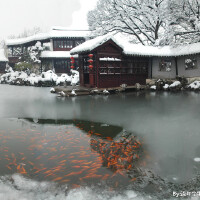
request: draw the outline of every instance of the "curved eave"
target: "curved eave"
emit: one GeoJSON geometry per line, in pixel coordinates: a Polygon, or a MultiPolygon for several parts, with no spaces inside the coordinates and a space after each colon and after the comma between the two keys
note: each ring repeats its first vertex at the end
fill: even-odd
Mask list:
{"type": "Polygon", "coordinates": [[[9,47],[21,46],[22,45],[28,46],[34,44],[38,41],[43,42],[50,42],[50,38],[46,38],[44,39],[36,39],[28,41],[16,42],[6,42],[6,46],[9,47]]]}
{"type": "Polygon", "coordinates": [[[136,54],[132,53],[134,54],[127,54],[123,53],[123,55],[128,56],[133,56],[148,57],[175,57],[188,56],[200,54],[200,52],[196,52],[192,53],[188,53],[182,54],[173,55],[175,54],[169,55],[165,55],[161,54],[163,55],[159,54],[147,54],[149,55],[144,54],[140,54],[134,53],[136,54]]]}
{"type": "Polygon", "coordinates": [[[70,52],[70,55],[77,55],[87,53],[92,51],[94,50],[86,50],[84,51],[79,51],[75,52],[77,51],[74,52],[70,52]]]}
{"type": "Polygon", "coordinates": [[[50,39],[54,39],[59,38],[67,39],[71,38],[76,39],[74,38],[79,39],[84,39],[87,37],[81,36],[51,36],[50,39]]]}
{"type": "MultiPolygon", "coordinates": [[[[43,51],[40,57],[42,59],[66,59],[71,57],[70,53],[68,52],[70,51],[64,52],[66,51],[43,51]]],[[[78,55],[73,56],[76,58],[78,58],[78,55]]]]}

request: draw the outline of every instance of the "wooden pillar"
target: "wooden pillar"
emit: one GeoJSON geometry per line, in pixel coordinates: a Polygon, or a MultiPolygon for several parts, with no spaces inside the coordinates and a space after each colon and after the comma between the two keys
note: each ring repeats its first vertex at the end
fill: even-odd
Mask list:
{"type": "Polygon", "coordinates": [[[95,76],[96,82],[96,87],[98,87],[99,81],[99,58],[97,53],[93,56],[95,56],[95,62],[96,74],[96,78],[95,76]]]}
{"type": "Polygon", "coordinates": [[[177,57],[175,57],[175,62],[176,72],[176,76],[178,76],[178,68],[177,57]]]}
{"type": "Polygon", "coordinates": [[[41,59],[40,67],[40,71],[42,74],[42,65],[43,67],[42,63],[43,63],[41,59]]]}
{"type": "Polygon", "coordinates": [[[153,74],[153,57],[151,57],[151,73],[150,77],[152,80],[153,74]]]}
{"type": "Polygon", "coordinates": [[[23,55],[24,51],[24,47],[25,46],[21,45],[21,52],[23,55]]]}

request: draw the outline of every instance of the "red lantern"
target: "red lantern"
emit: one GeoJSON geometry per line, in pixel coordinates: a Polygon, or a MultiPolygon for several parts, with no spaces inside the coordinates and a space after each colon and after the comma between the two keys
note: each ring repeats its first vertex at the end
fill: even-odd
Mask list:
{"type": "Polygon", "coordinates": [[[70,62],[73,64],[76,62],[73,60],[70,62]]]}
{"type": "Polygon", "coordinates": [[[93,54],[90,54],[88,55],[90,59],[91,58],[93,57],[93,54]]]}
{"type": "Polygon", "coordinates": [[[71,60],[74,60],[74,57],[70,57],[71,60]]]}
{"type": "Polygon", "coordinates": [[[72,64],[71,69],[74,69],[74,66],[72,64]]]}
{"type": "Polygon", "coordinates": [[[88,60],[89,63],[93,63],[93,60],[91,59],[88,60]]]}
{"type": "Polygon", "coordinates": [[[89,69],[92,69],[93,67],[93,65],[89,65],[89,69]]]}

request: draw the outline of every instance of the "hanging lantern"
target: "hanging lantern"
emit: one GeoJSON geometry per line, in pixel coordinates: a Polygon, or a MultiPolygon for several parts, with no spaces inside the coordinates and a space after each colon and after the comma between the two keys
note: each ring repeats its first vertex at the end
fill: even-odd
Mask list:
{"type": "Polygon", "coordinates": [[[93,57],[93,54],[89,54],[88,57],[91,58],[93,57]]]}
{"type": "Polygon", "coordinates": [[[90,64],[94,62],[92,61],[94,60],[90,59],[88,61],[90,64]]]}
{"type": "Polygon", "coordinates": [[[93,65],[89,65],[89,69],[93,69],[93,65]]]}
{"type": "Polygon", "coordinates": [[[71,61],[70,64],[71,62],[71,69],[74,69],[74,65],[75,61],[74,62],[74,57],[72,57],[74,56],[70,57],[71,61]]]}

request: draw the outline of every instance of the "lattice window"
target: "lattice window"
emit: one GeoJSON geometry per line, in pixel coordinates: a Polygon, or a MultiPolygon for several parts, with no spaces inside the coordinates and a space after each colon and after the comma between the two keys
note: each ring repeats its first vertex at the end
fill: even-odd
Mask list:
{"type": "Polygon", "coordinates": [[[22,53],[22,48],[20,47],[13,47],[13,56],[20,56],[22,53]]]}
{"type": "Polygon", "coordinates": [[[126,62],[128,61],[123,62],[123,65],[121,69],[121,73],[124,74],[146,74],[148,70],[148,64],[147,62],[137,61],[131,60],[133,61],[130,61],[126,62]]]}
{"type": "Polygon", "coordinates": [[[56,70],[56,72],[60,73],[58,72],[64,72],[69,73],[71,68],[70,69],[71,63],[70,65],[70,60],[57,60],[54,62],[54,66],[56,70]]]}
{"type": "Polygon", "coordinates": [[[54,41],[54,48],[62,48],[60,49],[67,48],[73,48],[73,40],[58,40],[54,41]]]}
{"type": "Polygon", "coordinates": [[[73,41],[71,40],[67,40],[67,48],[73,48],[73,41]]]}
{"type": "Polygon", "coordinates": [[[171,60],[161,60],[159,64],[159,71],[168,72],[170,72],[172,67],[172,63],[171,60]]]}
{"type": "Polygon", "coordinates": [[[101,62],[99,69],[99,73],[102,74],[120,74],[121,72],[120,67],[120,63],[118,62],[101,62]]]}
{"type": "Polygon", "coordinates": [[[195,69],[197,68],[197,61],[195,57],[187,57],[189,58],[185,58],[185,68],[186,70],[195,69]]]}

